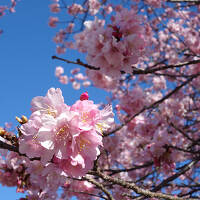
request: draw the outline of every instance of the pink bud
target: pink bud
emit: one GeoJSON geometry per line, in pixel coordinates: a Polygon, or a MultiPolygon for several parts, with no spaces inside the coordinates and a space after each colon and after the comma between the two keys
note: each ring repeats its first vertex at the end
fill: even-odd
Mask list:
{"type": "Polygon", "coordinates": [[[86,100],[90,99],[89,98],[88,92],[83,93],[81,94],[80,99],[81,101],[86,100]]]}

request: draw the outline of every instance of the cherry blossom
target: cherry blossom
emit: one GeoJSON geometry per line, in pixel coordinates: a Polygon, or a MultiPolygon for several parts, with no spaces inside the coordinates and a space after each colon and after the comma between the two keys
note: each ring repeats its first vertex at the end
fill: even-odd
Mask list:
{"type": "Polygon", "coordinates": [[[99,110],[98,106],[88,99],[89,98],[87,93],[83,93],[78,101],[73,105],[71,107],[64,104],[64,100],[60,89],[50,88],[45,97],[35,97],[32,101],[32,114],[28,122],[22,125],[20,129],[22,135],[19,140],[19,149],[21,153],[26,155],[31,158],[40,157],[42,163],[46,164],[52,160],[65,172],[69,175],[77,177],[82,176],[93,166],[93,161],[96,159],[100,152],[98,147],[102,145],[102,136],[104,131],[110,128],[113,123],[113,115],[111,106],[107,106],[103,110],[99,110]]]}
{"type": "Polygon", "coordinates": [[[56,23],[60,20],[56,17],[50,17],[49,20],[49,26],[55,28],[56,27],[56,23]]]}
{"type": "Polygon", "coordinates": [[[84,24],[86,28],[82,33],[75,35],[76,45],[78,50],[82,52],[88,52],[87,59],[89,64],[100,68],[101,72],[105,74],[112,77],[116,76],[120,76],[120,70],[131,74],[132,65],[137,63],[140,56],[144,55],[144,51],[146,44],[143,35],[143,29],[141,25],[141,20],[134,10],[121,9],[121,10],[115,14],[117,15],[112,17],[112,25],[108,25],[106,29],[104,29],[104,21],[97,18],[93,21],[86,21],[84,24]],[[88,45],[90,40],[93,44],[92,46],[88,45]],[[132,24],[132,26],[129,25],[132,24]]]}

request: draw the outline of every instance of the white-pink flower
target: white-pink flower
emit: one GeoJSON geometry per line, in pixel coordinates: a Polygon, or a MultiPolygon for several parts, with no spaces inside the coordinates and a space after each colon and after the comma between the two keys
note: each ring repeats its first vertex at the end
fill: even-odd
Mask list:
{"type": "Polygon", "coordinates": [[[56,117],[64,111],[69,109],[69,105],[68,107],[64,102],[64,99],[62,95],[62,91],[58,88],[57,89],[53,88],[52,88],[50,89],[49,89],[45,97],[40,96],[33,98],[32,102],[31,103],[32,106],[31,111],[33,112],[38,111],[42,114],[46,114],[50,115],[54,117],[56,117]]]}
{"type": "Polygon", "coordinates": [[[60,66],[57,66],[55,70],[55,76],[57,77],[61,76],[64,72],[64,68],[60,66]]]}

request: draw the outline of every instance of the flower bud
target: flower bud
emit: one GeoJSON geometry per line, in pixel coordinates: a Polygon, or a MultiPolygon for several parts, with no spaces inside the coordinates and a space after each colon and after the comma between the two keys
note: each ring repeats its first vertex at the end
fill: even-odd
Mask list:
{"type": "Polygon", "coordinates": [[[18,117],[16,115],[16,120],[21,124],[22,124],[22,120],[18,117]]]}
{"type": "Polygon", "coordinates": [[[89,98],[88,92],[83,93],[81,94],[80,99],[81,101],[86,100],[90,99],[89,98]]]}
{"type": "Polygon", "coordinates": [[[26,116],[22,115],[21,120],[22,120],[22,124],[24,124],[28,122],[28,120],[26,116]]]}

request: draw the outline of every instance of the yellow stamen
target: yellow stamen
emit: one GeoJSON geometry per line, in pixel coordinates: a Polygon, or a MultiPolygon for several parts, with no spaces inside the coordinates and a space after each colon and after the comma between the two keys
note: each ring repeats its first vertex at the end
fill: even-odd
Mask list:
{"type": "Polygon", "coordinates": [[[55,118],[56,116],[56,112],[55,111],[51,111],[50,106],[47,110],[47,113],[55,118]]]}
{"type": "Polygon", "coordinates": [[[101,134],[103,135],[103,123],[97,123],[96,125],[98,129],[100,129],[101,134]]]}
{"type": "Polygon", "coordinates": [[[82,138],[82,136],[79,141],[80,152],[79,153],[88,145],[86,144],[90,144],[90,141],[87,140],[82,138]]]}
{"type": "Polygon", "coordinates": [[[89,116],[87,112],[83,112],[81,115],[82,122],[87,122],[87,121],[89,118],[89,116]]]}
{"type": "Polygon", "coordinates": [[[55,134],[57,135],[61,135],[66,132],[68,131],[68,127],[67,126],[63,126],[63,127],[59,129],[59,131],[55,134]]]}

